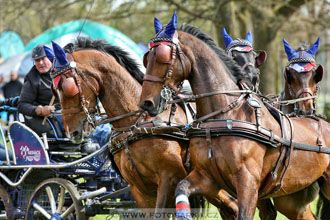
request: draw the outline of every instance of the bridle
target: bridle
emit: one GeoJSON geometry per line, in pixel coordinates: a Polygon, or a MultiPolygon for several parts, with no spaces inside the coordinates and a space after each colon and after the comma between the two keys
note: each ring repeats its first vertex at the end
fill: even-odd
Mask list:
{"type": "MultiPolygon", "coordinates": [[[[320,88],[318,84],[316,84],[316,89],[314,93],[310,88],[307,87],[299,89],[297,92],[293,92],[295,91],[293,90],[290,82],[288,82],[288,89],[290,96],[294,99],[299,99],[303,94],[307,94],[311,97],[314,97],[318,95],[320,88]]],[[[299,112],[299,107],[298,102],[295,102],[294,105],[294,110],[295,112],[299,112]]],[[[313,104],[314,110],[316,105],[316,100],[315,98],[311,98],[313,99],[313,104]]]]}
{"type": "MultiPolygon", "coordinates": [[[[177,58],[181,62],[183,71],[184,73],[187,72],[187,68],[184,64],[185,56],[180,46],[178,38],[178,32],[176,31],[173,37],[174,38],[158,37],[152,38],[149,43],[149,51],[145,54],[144,61],[146,67],[147,63],[146,58],[147,57],[149,53],[152,49],[156,49],[161,46],[165,45],[171,48],[171,53],[170,60],[161,63],[168,63],[168,68],[166,73],[164,77],[162,78],[153,75],[147,74],[146,73],[142,81],[147,81],[157,83],[162,83],[164,88],[163,94],[167,94],[169,90],[171,93],[170,97],[171,96],[177,94],[182,88],[182,84],[181,84],[177,87],[174,85],[168,85],[166,84],[166,80],[171,79],[173,71],[174,64],[177,58]]],[[[158,32],[160,32],[166,27],[162,27],[164,28],[158,32]]]]}
{"type": "MultiPolygon", "coordinates": [[[[92,85],[84,75],[80,73],[80,71],[76,68],[76,64],[74,60],[72,55],[68,53],[66,53],[68,59],[70,63],[66,66],[59,70],[52,69],[51,73],[51,77],[54,81],[55,79],[59,82],[58,83],[62,80],[64,80],[70,77],[66,74],[72,73],[72,76],[76,85],[78,89],[78,93],[75,95],[79,94],[80,98],[80,106],[78,107],[62,108],[61,113],[62,111],[62,115],[66,115],[79,114],[83,113],[86,115],[88,124],[92,126],[95,130],[96,126],[94,117],[95,113],[100,112],[98,107],[97,102],[96,102],[95,106],[89,106],[90,104],[89,97],[85,98],[85,96],[83,92],[82,91],[81,83],[82,83],[81,79],[84,81],[95,95],[98,99],[98,92],[96,88],[92,85]]],[[[58,89],[57,85],[54,89],[58,89]]]]}

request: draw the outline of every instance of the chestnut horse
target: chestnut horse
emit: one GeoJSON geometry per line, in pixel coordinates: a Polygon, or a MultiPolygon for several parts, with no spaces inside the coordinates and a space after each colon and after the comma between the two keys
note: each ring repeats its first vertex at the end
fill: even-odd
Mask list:
{"type": "MultiPolygon", "coordinates": [[[[52,43],[57,61],[71,59],[75,60],[75,65],[69,64],[66,60],[63,65],[68,67],[65,73],[55,74],[54,83],[58,82],[55,92],[59,99],[62,110],[63,118],[67,136],[77,142],[81,141],[88,117],[92,117],[98,98],[102,104],[108,117],[113,118],[118,116],[118,120],[112,122],[114,130],[130,126],[135,124],[139,116],[135,114],[127,117],[119,116],[139,110],[138,101],[141,91],[141,86],[143,75],[135,61],[130,58],[126,52],[101,40],[92,40],[88,38],[78,38],[75,44],[66,46],[67,52],[72,53],[63,58],[64,51],[57,45],[52,43]],[[57,80],[57,76],[62,77],[57,80]]],[[[187,174],[184,164],[187,158],[188,141],[175,139],[170,136],[152,136],[136,140],[120,149],[113,155],[115,163],[119,169],[121,174],[130,185],[131,192],[137,203],[138,207],[144,209],[150,213],[150,208],[156,208],[155,213],[164,212],[163,208],[174,207],[174,193],[177,183],[184,178],[187,174]]],[[[167,121],[171,117],[168,109],[155,118],[145,117],[144,121],[152,121],[156,123],[167,121]]],[[[172,123],[186,124],[185,113],[181,108],[177,108],[176,113],[173,118],[172,123]]],[[[152,218],[156,215],[150,214],[148,218],[152,218]]]]}
{"type": "MultiPolygon", "coordinates": [[[[316,64],[315,55],[318,49],[319,43],[319,39],[308,49],[305,45],[301,45],[297,50],[293,50],[287,42],[283,38],[284,47],[287,54],[289,63],[284,70],[285,86],[284,90],[281,94],[280,100],[289,100],[301,98],[306,97],[317,96],[319,88],[318,83],[322,80],[323,74],[323,66],[320,64],[316,64]]],[[[308,115],[315,113],[315,98],[298,102],[294,104],[289,105],[281,106],[281,109],[285,114],[294,113],[297,115],[308,115]]]]}
{"type": "MultiPolygon", "coordinates": [[[[195,194],[200,194],[211,198],[218,194],[219,190],[225,190],[237,198],[238,210],[238,219],[253,219],[258,198],[273,198],[275,208],[291,219],[314,219],[309,204],[317,196],[319,189],[326,198],[330,200],[330,158],[329,154],[293,149],[285,169],[285,174],[280,180],[279,188],[272,188],[267,192],[263,191],[269,175],[273,170],[280,155],[279,147],[272,147],[257,139],[250,139],[252,134],[246,136],[232,132],[224,133],[214,133],[224,127],[217,122],[223,123],[231,132],[240,126],[249,127],[246,122],[250,122],[260,129],[266,128],[277,136],[281,137],[281,130],[280,126],[263,104],[256,96],[247,91],[238,91],[236,73],[227,65],[225,60],[220,60],[217,54],[205,43],[190,33],[176,31],[176,14],[171,21],[165,28],[159,29],[159,33],[150,42],[150,50],[145,59],[147,63],[147,73],[144,78],[143,88],[140,101],[142,107],[154,116],[159,111],[160,93],[165,88],[175,91],[184,79],[188,79],[193,91],[197,98],[196,103],[198,120],[192,124],[190,145],[191,159],[193,163],[193,171],[183,180],[178,184],[176,192],[177,199],[178,218],[189,217],[189,211],[182,203],[186,204],[190,195],[195,194]],[[169,52],[168,56],[164,56],[165,51],[169,52]],[[165,57],[170,57],[166,61],[165,57]],[[308,175],[305,170],[309,170],[308,175]]],[[[323,146],[330,146],[330,125],[321,120],[322,131],[318,131],[319,125],[317,121],[307,118],[292,118],[291,130],[295,131],[291,141],[297,149],[297,143],[308,146],[317,151],[317,140],[322,139],[322,152],[327,152],[330,150],[323,146]]]]}

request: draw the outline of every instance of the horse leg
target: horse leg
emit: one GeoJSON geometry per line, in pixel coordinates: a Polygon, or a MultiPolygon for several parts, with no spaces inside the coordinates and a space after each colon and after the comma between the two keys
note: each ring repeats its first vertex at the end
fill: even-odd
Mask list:
{"type": "Polygon", "coordinates": [[[323,219],[330,219],[330,166],[329,166],[327,171],[320,180],[320,190],[321,194],[319,198],[319,201],[317,213],[320,213],[320,218],[323,219]]]}
{"type": "Polygon", "coordinates": [[[160,179],[158,185],[157,195],[157,199],[155,213],[155,219],[169,219],[171,214],[172,213],[165,209],[166,208],[174,208],[175,200],[174,196],[175,190],[176,187],[179,181],[183,179],[186,175],[186,171],[182,165],[178,164],[178,165],[172,168],[173,172],[164,172],[160,175],[160,179]],[[177,169],[180,168],[181,166],[181,169],[177,169]]]}
{"type": "Polygon", "coordinates": [[[238,210],[237,199],[232,196],[226,191],[222,189],[221,189],[218,194],[215,198],[207,198],[207,200],[217,207],[222,219],[227,220],[233,220],[237,219],[238,214],[238,210]]]}
{"type": "MultiPolygon", "coordinates": [[[[238,214],[238,210],[237,199],[229,194],[228,192],[222,189],[221,189],[218,194],[216,198],[208,198],[208,201],[212,203],[214,205],[219,208],[220,216],[221,214],[222,219],[227,220],[232,220],[237,219],[238,214]]],[[[270,199],[264,199],[262,200],[258,200],[257,206],[259,210],[259,216],[261,220],[275,220],[277,215],[277,212],[275,208],[270,199]]]]}
{"type": "Polygon", "coordinates": [[[256,180],[257,175],[250,172],[246,165],[242,164],[242,165],[239,171],[233,177],[234,183],[232,183],[236,186],[238,205],[239,211],[237,220],[253,220],[257,204],[258,198],[258,189],[259,183],[257,179],[256,180]]]}
{"type": "Polygon", "coordinates": [[[288,218],[291,219],[295,219],[314,220],[315,218],[310,208],[310,204],[317,196],[319,192],[319,186],[317,182],[314,182],[313,184],[302,190],[292,194],[274,198],[273,199],[276,210],[280,211],[283,214],[288,218]]]}
{"type": "Polygon", "coordinates": [[[134,185],[130,184],[131,193],[136,201],[137,205],[142,211],[143,212],[142,214],[144,219],[150,219],[150,220],[154,218],[154,210],[156,202],[156,200],[155,196],[151,196],[146,194],[142,192],[134,185]]]}
{"type": "Polygon", "coordinates": [[[270,199],[261,199],[263,200],[258,200],[257,206],[259,210],[259,215],[260,219],[265,220],[275,220],[277,215],[277,212],[275,208],[270,199]]]}
{"type": "Polygon", "coordinates": [[[192,220],[192,218],[189,201],[189,196],[196,194],[201,194],[208,198],[215,198],[220,190],[217,184],[213,180],[213,179],[208,176],[201,171],[194,169],[186,178],[179,182],[176,188],[175,194],[176,198],[176,216],[178,220],[192,220]]]}

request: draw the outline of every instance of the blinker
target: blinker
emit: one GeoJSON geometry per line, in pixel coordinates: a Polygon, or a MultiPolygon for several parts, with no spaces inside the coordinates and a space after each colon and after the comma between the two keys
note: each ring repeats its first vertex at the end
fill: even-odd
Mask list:
{"type": "Polygon", "coordinates": [[[72,97],[79,93],[79,91],[75,81],[74,78],[70,77],[71,78],[65,78],[63,81],[62,85],[63,93],[68,97],[72,97]]]}
{"type": "Polygon", "coordinates": [[[171,59],[171,47],[166,45],[160,44],[162,45],[159,45],[156,49],[156,60],[160,63],[169,63],[171,59]]]}
{"type": "Polygon", "coordinates": [[[145,68],[147,68],[148,62],[148,58],[149,50],[148,52],[144,54],[143,59],[143,64],[145,68]]]}

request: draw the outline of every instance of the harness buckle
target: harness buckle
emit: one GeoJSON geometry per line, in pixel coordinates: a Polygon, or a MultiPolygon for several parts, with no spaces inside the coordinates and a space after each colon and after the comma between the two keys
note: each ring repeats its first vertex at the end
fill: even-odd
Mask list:
{"type": "Polygon", "coordinates": [[[226,128],[230,130],[232,130],[232,120],[231,119],[227,119],[226,122],[226,128]]]}

